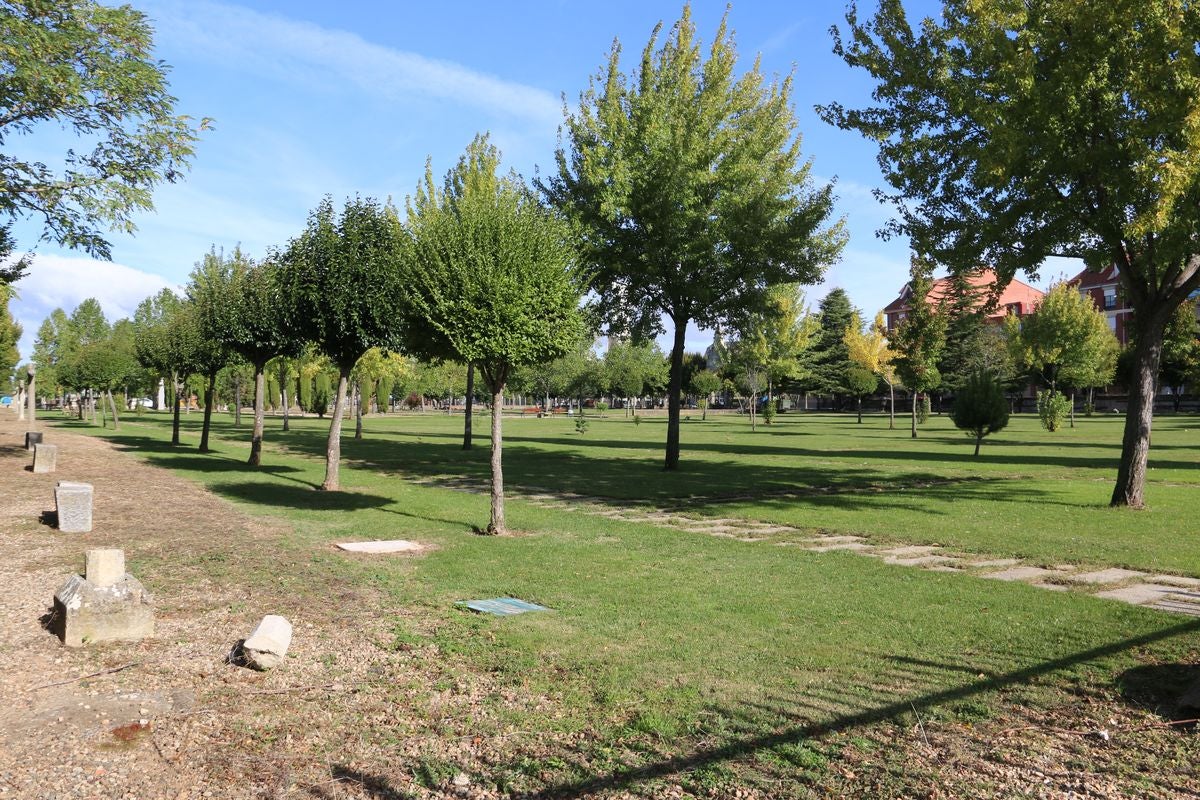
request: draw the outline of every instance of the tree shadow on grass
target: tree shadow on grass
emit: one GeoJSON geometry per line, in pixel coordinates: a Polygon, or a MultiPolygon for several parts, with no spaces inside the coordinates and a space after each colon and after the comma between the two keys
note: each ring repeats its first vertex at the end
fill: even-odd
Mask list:
{"type": "MultiPolygon", "coordinates": [[[[1042,677],[1200,630],[1200,621],[1191,621],[1139,636],[1042,661],[1033,665],[991,674],[944,689],[931,688],[935,675],[960,669],[962,665],[916,664],[899,660],[884,670],[870,694],[885,698],[882,703],[849,692],[849,688],[831,684],[801,692],[799,697],[786,698],[785,703],[745,704],[733,709],[717,709],[723,718],[734,721],[735,739],[656,757],[646,763],[580,779],[570,779],[526,796],[539,799],[588,797],[600,793],[637,789],[649,782],[712,767],[733,760],[791,746],[803,745],[805,741],[943,707],[954,707],[979,696],[1036,682],[1042,677]],[[764,717],[787,718],[790,723],[766,728],[773,732],[762,734],[764,717]],[[836,708],[858,709],[843,713],[830,712],[836,708]]],[[[588,774],[586,752],[573,757],[583,774],[588,774]]]]}
{"type": "Polygon", "coordinates": [[[397,508],[388,507],[397,502],[392,497],[347,490],[332,492],[316,491],[307,484],[301,486],[260,481],[214,483],[207,486],[213,493],[234,501],[272,508],[282,507],[312,511],[376,511],[413,519],[418,519],[462,528],[471,532],[477,532],[476,527],[463,521],[413,513],[397,508]]]}
{"type": "MultiPolygon", "coordinates": [[[[701,510],[708,506],[748,500],[844,508],[902,509],[932,514],[945,513],[931,509],[930,500],[1002,499],[1007,502],[1052,502],[1050,493],[1028,482],[1004,482],[1002,486],[976,476],[949,477],[929,471],[887,472],[860,465],[840,465],[835,469],[825,462],[830,454],[806,451],[821,458],[801,459],[785,464],[758,464],[739,461],[694,460],[678,471],[663,472],[657,455],[606,457],[604,450],[544,449],[533,445],[547,441],[519,438],[505,445],[505,480],[508,487],[531,492],[547,491],[578,494],[623,505],[666,505],[683,510],[701,510]]],[[[418,441],[409,437],[382,437],[344,442],[343,456],[348,466],[449,488],[484,488],[490,475],[487,449],[463,451],[454,440],[418,441]]],[[[324,436],[298,432],[289,437],[289,449],[315,458],[324,456],[324,436]]]]}

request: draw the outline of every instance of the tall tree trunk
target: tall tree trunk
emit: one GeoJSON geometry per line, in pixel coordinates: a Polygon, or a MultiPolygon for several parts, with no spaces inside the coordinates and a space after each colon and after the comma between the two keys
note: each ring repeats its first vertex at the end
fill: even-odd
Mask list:
{"type": "Polygon", "coordinates": [[[205,453],[210,452],[209,443],[209,437],[210,431],[212,410],[214,402],[216,377],[216,370],[209,373],[207,382],[205,387],[204,398],[205,407],[202,428],[202,434],[198,452],[205,453]]]}
{"type": "Polygon", "coordinates": [[[680,422],[683,361],[686,330],[688,319],[674,319],[675,327],[671,356],[668,395],[668,422],[665,465],[665,470],[675,470],[678,466],[680,455],[680,422]]]}
{"type": "Polygon", "coordinates": [[[114,424],[114,431],[119,430],[119,415],[113,394],[111,389],[107,391],[107,395],[112,413],[114,424]]]}
{"type": "Polygon", "coordinates": [[[1070,400],[1069,427],[1073,429],[1075,426],[1075,395],[1073,390],[1069,396],[1070,400]]]}
{"type": "Polygon", "coordinates": [[[462,449],[467,450],[472,449],[473,444],[472,439],[472,420],[474,389],[475,369],[474,363],[468,363],[467,368],[463,442],[462,449]]]}
{"type": "Polygon", "coordinates": [[[749,410],[752,431],[756,431],[756,404],[757,394],[752,391],[749,410]]]}
{"type": "Polygon", "coordinates": [[[242,404],[241,397],[241,377],[240,372],[234,372],[234,423],[235,427],[240,427],[241,423],[241,408],[242,404]]]}
{"type": "Polygon", "coordinates": [[[261,455],[265,424],[265,364],[255,364],[255,384],[254,417],[251,449],[247,464],[253,466],[261,466],[261,455]]]}
{"type": "Polygon", "coordinates": [[[918,394],[915,390],[911,392],[912,396],[911,425],[911,438],[917,438],[917,410],[918,394]]]}
{"type": "Polygon", "coordinates": [[[36,426],[36,377],[30,374],[26,393],[28,430],[35,430],[36,426]]]}
{"type": "Polygon", "coordinates": [[[103,428],[106,427],[106,413],[102,402],[97,406],[95,395],[93,391],[93,393],[91,402],[93,411],[93,420],[103,428]]]}
{"type": "Polygon", "coordinates": [[[180,443],[180,422],[181,394],[178,377],[175,373],[172,373],[173,385],[174,389],[173,396],[173,411],[172,434],[171,446],[178,446],[180,443]]]}
{"type": "Polygon", "coordinates": [[[504,534],[506,530],[504,507],[504,490],[502,460],[502,418],[503,386],[492,386],[491,449],[490,462],[491,468],[490,521],[486,532],[491,535],[504,534]]]}
{"type": "Polygon", "coordinates": [[[285,367],[281,362],[280,369],[280,383],[283,411],[283,419],[282,430],[286,432],[290,430],[290,408],[289,395],[287,391],[287,387],[288,381],[285,367]]]}
{"type": "Polygon", "coordinates": [[[1144,489],[1158,373],[1161,359],[1163,333],[1168,315],[1160,314],[1139,321],[1139,315],[1134,315],[1136,330],[1136,346],[1121,453],[1116,484],[1110,502],[1111,506],[1126,506],[1137,509],[1144,506],[1144,489]]]}
{"type": "Polygon", "coordinates": [[[77,394],[78,416],[78,420],[83,421],[85,417],[85,398],[83,392],[81,391],[77,394]]]}
{"type": "Polygon", "coordinates": [[[336,398],[327,441],[326,454],[326,473],[324,481],[319,488],[326,491],[336,491],[340,489],[339,477],[340,455],[340,436],[347,395],[349,370],[339,371],[339,378],[336,398]]]}
{"type": "Polygon", "coordinates": [[[857,423],[860,424],[862,423],[862,397],[860,394],[857,398],[857,423]]]}
{"type": "Polygon", "coordinates": [[[889,429],[895,429],[895,396],[894,385],[889,383],[889,429]]]}
{"type": "Polygon", "coordinates": [[[361,380],[355,380],[354,389],[354,396],[355,412],[356,418],[354,439],[359,440],[363,439],[362,430],[362,403],[361,380]]]}
{"type": "Polygon", "coordinates": [[[980,453],[980,448],[981,442],[983,437],[977,435],[975,441],[974,456],[978,457],[980,453]]]}

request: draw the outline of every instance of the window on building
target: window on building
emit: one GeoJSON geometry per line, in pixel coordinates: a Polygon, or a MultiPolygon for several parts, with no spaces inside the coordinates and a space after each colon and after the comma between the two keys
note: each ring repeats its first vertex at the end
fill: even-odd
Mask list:
{"type": "Polygon", "coordinates": [[[1109,315],[1107,318],[1109,327],[1112,332],[1116,333],[1117,327],[1117,317],[1114,315],[1109,315]]]}
{"type": "Polygon", "coordinates": [[[1116,293],[1116,287],[1106,287],[1104,290],[1104,308],[1107,310],[1115,309],[1117,300],[1116,293]]]}

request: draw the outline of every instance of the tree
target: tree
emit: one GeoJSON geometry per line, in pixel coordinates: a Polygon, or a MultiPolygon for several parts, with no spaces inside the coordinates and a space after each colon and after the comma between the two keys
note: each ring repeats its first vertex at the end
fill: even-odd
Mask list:
{"type": "Polygon", "coordinates": [[[336,216],[330,199],[326,197],[310,215],[306,231],[290,242],[281,260],[280,281],[287,306],[285,319],[296,337],[310,340],[329,357],[339,374],[326,450],[326,472],[321,490],[339,489],[340,436],[350,372],[365,352],[373,347],[391,345],[398,337],[396,299],[399,295],[397,262],[401,251],[395,210],[372,199],[347,200],[341,214],[336,216]]]}
{"type": "Polygon", "coordinates": [[[942,389],[953,393],[965,381],[972,378],[977,370],[976,357],[982,331],[987,325],[986,318],[996,305],[996,295],[985,285],[977,285],[971,281],[968,273],[952,272],[947,280],[945,297],[939,298],[940,308],[946,319],[946,342],[938,366],[942,379],[942,389]]]}
{"type": "Polygon", "coordinates": [[[189,303],[193,306],[196,321],[199,326],[199,340],[194,355],[194,368],[205,377],[204,392],[204,411],[201,438],[198,449],[202,453],[208,452],[212,410],[216,400],[216,382],[219,371],[227,365],[230,359],[229,339],[231,331],[235,330],[238,302],[235,284],[245,272],[251,268],[252,262],[236,247],[230,256],[212,249],[194,266],[186,291],[189,303]]]}
{"type": "Polygon", "coordinates": [[[956,427],[965,431],[975,439],[974,455],[978,456],[983,438],[1006,427],[1009,419],[1009,411],[1003,388],[994,377],[984,372],[976,372],[960,384],[956,392],[951,417],[956,427]]]}
{"type": "Polygon", "coordinates": [[[34,342],[33,359],[37,372],[37,383],[44,393],[49,393],[56,396],[61,393],[62,385],[59,375],[59,368],[63,361],[69,322],[67,315],[61,308],[56,308],[40,325],[34,342]]]}
{"type": "MultiPolygon", "coordinates": [[[[16,139],[49,130],[64,130],[92,150],[86,153],[68,149],[60,171],[10,152],[0,154],[0,216],[41,218],[44,239],[106,259],[111,256],[105,228],[133,232],[135,215],[152,208],[151,191],[159,182],[177,182],[188,167],[199,132],[208,126],[208,119],[195,123],[188,117],[175,114],[175,98],[168,93],[167,65],[153,57],[152,26],[144,14],[127,5],[110,9],[90,0],[8,0],[0,9],[0,141],[11,146],[16,139]]],[[[0,283],[19,277],[21,266],[0,272],[0,283]]]]}
{"type": "Polygon", "coordinates": [[[834,288],[820,301],[817,319],[817,329],[806,357],[806,362],[809,375],[807,382],[814,392],[836,398],[839,409],[843,397],[851,393],[847,383],[847,372],[853,366],[845,339],[845,332],[850,327],[860,327],[862,315],[851,305],[848,295],[843,289],[834,288]]]}
{"type": "Polygon", "coordinates": [[[911,437],[917,438],[917,406],[919,394],[936,388],[942,382],[937,364],[944,346],[946,321],[939,308],[927,300],[932,284],[932,264],[926,259],[913,257],[910,268],[910,287],[909,308],[895,335],[895,348],[897,355],[894,361],[897,374],[912,394],[912,412],[911,437]]]}
{"type": "Polygon", "coordinates": [[[702,411],[702,421],[706,419],[706,414],[712,395],[721,389],[722,383],[720,376],[716,372],[709,370],[703,370],[694,376],[691,384],[692,390],[697,395],[702,411]]]}
{"type": "Polygon", "coordinates": [[[819,319],[809,311],[801,284],[787,283],[768,287],[765,305],[761,311],[750,313],[737,329],[740,337],[759,339],[758,347],[763,358],[760,366],[766,378],[768,401],[773,399],[775,387],[786,381],[802,378],[808,374],[806,354],[812,346],[819,329],[819,319]]]}
{"type": "Polygon", "coordinates": [[[488,534],[505,533],[502,455],[502,413],[504,388],[514,369],[550,361],[565,354],[582,337],[585,327],[579,305],[583,287],[576,270],[568,226],[540,204],[517,175],[496,176],[500,154],[483,136],[476,136],[455,168],[447,174],[444,191],[437,190],[429,170],[408,210],[411,253],[402,285],[414,317],[409,331],[416,333],[430,328],[453,349],[461,361],[475,364],[492,397],[491,440],[491,503],[488,534]]]}
{"type": "Polygon", "coordinates": [[[79,418],[83,420],[84,410],[83,397],[86,391],[90,400],[94,401],[93,391],[97,387],[91,380],[90,371],[82,368],[82,353],[88,346],[104,342],[110,334],[111,328],[97,299],[87,297],[72,311],[65,329],[62,345],[63,354],[59,377],[65,385],[79,393],[79,418]]]}
{"type": "Polygon", "coordinates": [[[939,20],[927,19],[914,31],[899,0],[883,0],[875,17],[861,24],[853,5],[847,15],[849,40],[835,30],[835,51],[852,66],[864,68],[876,81],[875,106],[853,111],[834,103],[820,110],[829,121],[861,132],[879,144],[879,157],[900,216],[887,230],[912,237],[914,248],[961,272],[985,263],[994,267],[1003,283],[1021,269],[1033,276],[1048,255],[1079,257],[1094,271],[1116,264],[1122,289],[1132,308],[1137,343],[1119,467],[1111,505],[1142,507],[1163,332],[1172,314],[1200,285],[1200,160],[1196,159],[1195,95],[1200,78],[1200,6],[1175,0],[1047,0],[1035,3],[986,3],[946,0],[939,20]]]}
{"type": "Polygon", "coordinates": [[[749,396],[748,411],[752,431],[756,431],[758,395],[767,385],[766,365],[769,359],[769,350],[764,336],[759,332],[743,333],[743,334],[723,345],[720,351],[720,359],[723,371],[727,374],[735,387],[745,392],[749,396]]]}
{"type": "Polygon", "coordinates": [[[615,42],[607,63],[581,95],[578,112],[565,115],[564,139],[556,152],[557,174],[541,185],[544,194],[576,224],[581,234],[582,256],[611,332],[645,338],[662,331],[664,314],[674,328],[670,359],[665,469],[678,466],[680,406],[686,328],[690,321],[709,329],[763,307],[768,286],[781,283],[814,283],[836,258],[844,242],[841,223],[822,228],[832,211],[833,198],[830,186],[813,187],[809,162],[802,161],[791,99],[792,77],[767,84],[756,64],[739,77],[735,75],[736,53],[724,19],[704,61],[688,6],[659,48],[660,23],[651,35],[638,66],[628,77],[620,72],[620,44],[615,42]]]}
{"type": "Polygon", "coordinates": [[[605,381],[610,390],[625,398],[627,410],[631,407],[636,399],[648,392],[656,392],[662,389],[668,378],[668,362],[662,351],[655,342],[636,343],[631,341],[617,339],[611,340],[603,358],[605,381]]]}
{"type": "Polygon", "coordinates": [[[157,294],[142,301],[137,308],[133,320],[135,355],[142,366],[170,379],[172,392],[172,446],[180,445],[180,410],[183,379],[196,367],[196,355],[201,345],[201,334],[193,307],[168,288],[164,288],[157,294]]]}
{"type": "Polygon", "coordinates": [[[1174,411],[1179,412],[1185,387],[1200,370],[1200,343],[1195,301],[1189,301],[1180,306],[1172,316],[1165,329],[1159,376],[1159,384],[1171,388],[1174,411]]]}
{"type": "Polygon", "coordinates": [[[857,364],[852,364],[846,374],[846,384],[849,394],[856,399],[857,423],[862,424],[862,404],[863,398],[875,394],[879,386],[880,379],[877,374],[857,364]]]}
{"type": "Polygon", "coordinates": [[[878,312],[870,329],[864,332],[859,325],[847,327],[844,338],[849,358],[854,365],[874,375],[888,386],[889,394],[889,429],[895,429],[894,414],[896,371],[894,363],[897,354],[890,348],[883,312],[878,312]]]}
{"type": "Polygon", "coordinates": [[[249,362],[253,370],[255,391],[254,407],[255,411],[251,447],[247,463],[252,466],[260,466],[265,424],[265,374],[267,362],[276,357],[297,355],[300,344],[284,322],[283,311],[284,304],[278,277],[278,263],[269,259],[256,265],[248,259],[237,259],[233,265],[230,298],[231,304],[224,340],[231,349],[249,362]]]}
{"type": "MultiPolygon", "coordinates": [[[[13,291],[10,286],[0,283],[0,375],[8,376],[21,358],[17,345],[22,334],[22,328],[14,319],[9,308],[9,302],[14,295],[13,291]]],[[[38,378],[41,385],[42,377],[39,372],[38,378]]]]}
{"type": "Polygon", "coordinates": [[[1006,329],[1016,362],[1043,380],[1052,396],[1061,385],[1072,388],[1086,388],[1109,383],[1115,371],[1118,346],[1115,337],[1109,328],[1104,313],[1095,308],[1091,300],[1066,283],[1060,282],[1051,288],[1033,313],[1019,320],[1011,315],[1006,321],[1006,329]]]}

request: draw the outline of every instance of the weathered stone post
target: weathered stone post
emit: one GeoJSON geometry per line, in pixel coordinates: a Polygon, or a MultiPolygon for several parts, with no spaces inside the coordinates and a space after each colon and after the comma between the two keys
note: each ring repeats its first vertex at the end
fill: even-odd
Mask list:
{"type": "Polygon", "coordinates": [[[94,549],[86,552],[85,576],[74,575],[59,589],[54,598],[55,619],[53,627],[67,647],[77,647],[96,642],[137,640],[154,635],[153,598],[136,579],[125,571],[124,552],[118,549],[94,549]]]}
{"type": "Polygon", "coordinates": [[[28,424],[30,431],[35,427],[36,417],[36,391],[35,380],[36,368],[34,364],[30,363],[26,369],[28,380],[27,394],[28,414],[28,424]]]}

